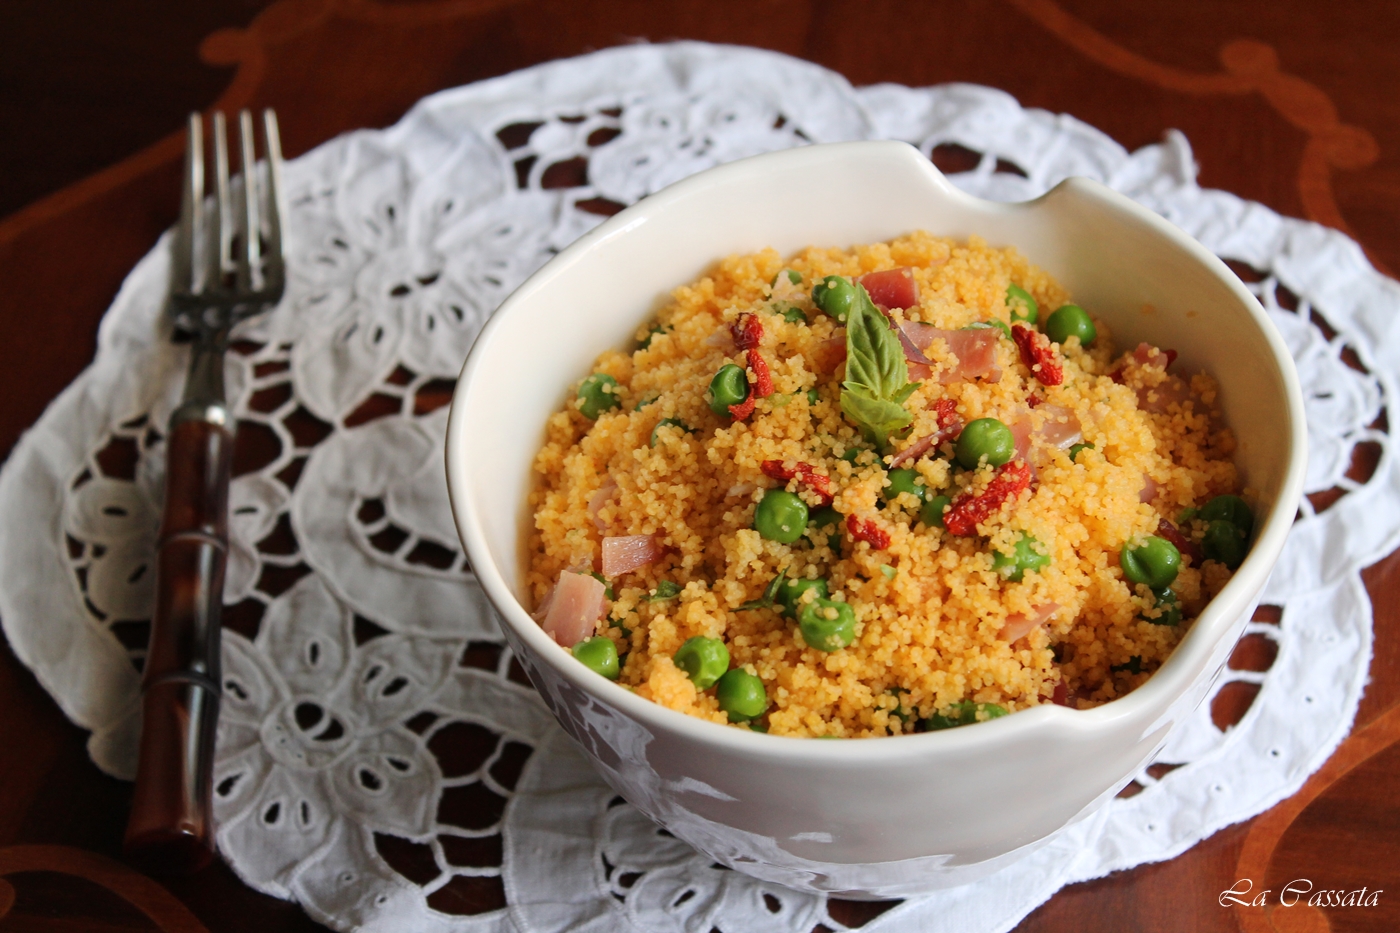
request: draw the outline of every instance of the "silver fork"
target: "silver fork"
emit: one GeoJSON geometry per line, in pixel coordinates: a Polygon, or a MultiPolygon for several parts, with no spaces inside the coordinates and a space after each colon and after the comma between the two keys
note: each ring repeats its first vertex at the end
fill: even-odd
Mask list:
{"type": "Polygon", "coordinates": [[[281,150],[274,112],[263,111],[267,184],[257,181],[253,117],[246,109],[239,114],[240,165],[243,182],[234,211],[224,114],[213,114],[214,187],[210,215],[206,220],[203,124],[200,114],[190,114],[181,215],[172,246],[170,312],[176,329],[194,337],[182,403],[171,416],[168,430],[165,506],[158,542],[155,609],[143,675],[143,727],[137,778],[125,840],[127,855],[157,871],[189,872],[206,865],[214,851],[211,780],[220,692],[220,615],[228,542],[227,503],[234,429],[224,397],[224,358],[231,330],[240,321],[278,302],[286,286],[281,231],[281,150]]]}

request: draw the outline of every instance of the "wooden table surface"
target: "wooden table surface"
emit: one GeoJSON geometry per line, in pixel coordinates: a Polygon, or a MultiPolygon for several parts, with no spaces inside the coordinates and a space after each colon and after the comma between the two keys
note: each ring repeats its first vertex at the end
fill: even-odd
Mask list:
{"type": "MultiPolygon", "coordinates": [[[[556,58],[632,41],[686,38],[768,47],[836,69],[857,85],[889,81],[915,86],[962,80],[1002,88],[1028,106],[1073,114],[1134,150],[1180,128],[1193,144],[1202,183],[1350,233],[1381,270],[1400,270],[1400,9],[1394,2],[1319,3],[1314,0],[1190,0],[1130,5],[1117,0],[948,0],[927,3],[849,0],[237,0],[152,4],[138,0],[7,0],[0,8],[0,305],[0,451],[5,452],[92,357],[97,324],[125,274],[176,216],[182,118],[191,109],[275,106],[281,116],[287,153],[296,156],[343,130],[390,125],[422,95],[556,58]]],[[[1392,555],[1364,573],[1375,607],[1375,661],[1352,735],[1298,796],[1254,820],[1223,830],[1178,858],[1065,889],[1029,916],[1018,931],[1400,930],[1400,556],[1392,555]],[[1298,876],[1325,888],[1385,888],[1375,908],[1263,910],[1219,906],[1219,893],[1244,876],[1273,889],[1298,876]]],[[[252,892],[220,864],[192,878],[152,882],[118,861],[130,786],[99,774],[86,757],[84,732],[72,726],[5,646],[0,655],[0,930],[290,931],[319,929],[298,907],[252,892]]],[[[836,918],[854,924],[882,909],[877,905],[836,905],[836,918]]],[[[1252,694],[1215,708],[1218,723],[1239,718],[1252,694]]],[[[1362,478],[1375,462],[1361,455],[1353,467],[1362,478]]],[[[1268,664],[1241,651],[1235,664],[1268,664]]]]}

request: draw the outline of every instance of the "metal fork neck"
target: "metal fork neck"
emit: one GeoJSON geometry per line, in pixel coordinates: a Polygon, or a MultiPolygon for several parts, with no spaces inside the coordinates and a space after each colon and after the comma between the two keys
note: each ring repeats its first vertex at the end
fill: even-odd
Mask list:
{"type": "Polygon", "coordinates": [[[227,332],[199,339],[194,345],[182,403],[171,416],[170,426],[194,420],[225,426],[230,419],[225,400],[224,375],[224,359],[227,342],[227,332]]]}

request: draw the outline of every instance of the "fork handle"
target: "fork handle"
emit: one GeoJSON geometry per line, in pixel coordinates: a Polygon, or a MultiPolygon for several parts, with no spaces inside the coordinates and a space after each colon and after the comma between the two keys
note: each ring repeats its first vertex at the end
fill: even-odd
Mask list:
{"type": "Polygon", "coordinates": [[[143,721],[137,778],[124,846],[128,857],[155,871],[188,872],[207,865],[214,853],[211,785],[215,735],[220,697],[220,618],[228,544],[228,495],[233,437],[222,405],[185,406],[173,416],[168,445],[165,508],[159,537],[156,582],[157,599],[143,676],[143,721]]]}

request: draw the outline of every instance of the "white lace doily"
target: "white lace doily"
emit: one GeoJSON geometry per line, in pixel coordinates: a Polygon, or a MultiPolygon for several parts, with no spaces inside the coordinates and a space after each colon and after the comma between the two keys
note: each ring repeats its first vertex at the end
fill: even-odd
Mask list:
{"type": "MultiPolygon", "coordinates": [[[[953,181],[980,196],[1013,201],[1037,195],[1071,174],[1095,177],[1162,213],[1218,253],[1261,272],[1254,287],[1295,353],[1307,397],[1311,454],[1308,493],[1337,488],[1342,497],[1319,513],[1306,503],[1264,601],[1283,608],[1281,622],[1251,622],[1249,636],[1278,650],[1268,671],[1227,669],[1223,678],[1259,688],[1245,718],[1222,733],[1208,703],[1125,795],[1028,860],[972,886],[905,901],[868,925],[870,930],[1006,931],[1063,884],[1173,855],[1293,793],[1348,732],[1370,662],[1371,610],[1358,570],[1394,548],[1400,523],[1400,474],[1381,418],[1400,370],[1400,286],[1374,272],[1352,240],[1221,192],[1198,189],[1188,142],[1178,133],[1132,154],[1076,119],[1022,108],[1006,94],[976,86],[854,88],[833,72],[768,52],[685,43],[621,48],[551,64],[426,98],[393,129],[344,135],[286,166],[290,284],[281,306],[245,327],[227,373],[241,438],[234,481],[216,803],[221,853],[252,887],[297,902],[334,929],[442,931],[792,931],[839,927],[822,899],[793,893],[711,865],[612,796],[523,683],[458,546],[446,499],[442,460],[445,396],[482,321],[529,273],[607,214],[677,179],[729,159],[810,142],[897,137],[931,152],[952,144],[982,155],[978,166],[953,181]],[[1345,477],[1357,444],[1379,445],[1379,466],[1365,482],[1345,477]]],[[[151,606],[151,551],[161,497],[164,425],[181,386],[186,355],[162,317],[169,249],[166,238],[134,269],[101,326],[97,359],[17,445],[0,479],[0,614],[12,646],[75,723],[91,730],[90,755],[107,773],[131,776],[138,729],[138,680],[151,606]]]]}

